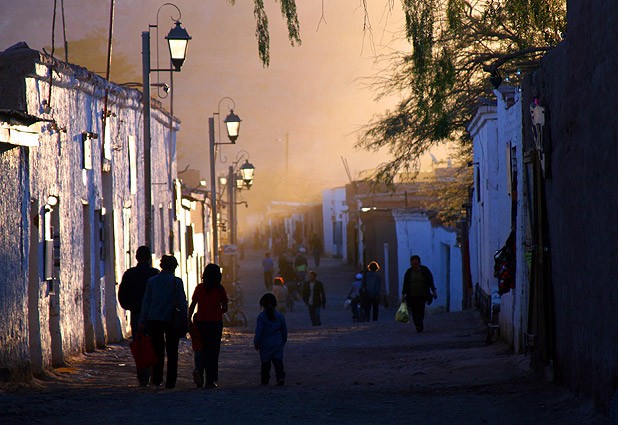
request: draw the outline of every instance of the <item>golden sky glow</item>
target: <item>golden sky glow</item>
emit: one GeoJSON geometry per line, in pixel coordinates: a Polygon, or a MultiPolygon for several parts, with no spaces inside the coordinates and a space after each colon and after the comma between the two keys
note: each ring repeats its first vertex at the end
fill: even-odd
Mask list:
{"type": "MultiPolygon", "coordinates": [[[[233,160],[240,149],[247,150],[256,169],[254,189],[245,195],[250,200],[260,192],[275,200],[285,200],[284,187],[294,190],[296,199],[304,192],[311,201],[324,188],[342,185],[349,182],[341,158],[345,158],[353,175],[388,160],[386,153],[369,153],[352,149],[356,139],[355,132],[375,115],[394,105],[396,98],[376,103],[371,91],[361,86],[358,80],[376,73],[373,56],[384,52],[402,26],[402,12],[398,2],[389,13],[387,0],[369,0],[372,33],[363,32],[364,12],[360,2],[335,0],[297,1],[301,30],[302,46],[290,46],[278,2],[265,0],[270,23],[271,59],[270,68],[263,68],[258,57],[252,1],[240,0],[232,7],[224,0],[177,0],[175,4],[182,10],[182,24],[192,37],[182,72],[174,74],[174,113],[182,122],[179,136],[179,169],[189,166],[201,169],[202,175],[208,179],[208,117],[216,112],[219,99],[228,96],[235,100],[235,111],[243,120],[237,145],[222,146],[222,154],[233,160]],[[283,184],[286,166],[285,140],[288,145],[288,184],[283,184]]],[[[50,45],[53,2],[0,0],[4,11],[0,19],[0,50],[22,40],[37,50],[50,45]]],[[[114,53],[125,55],[141,76],[141,32],[156,22],[157,8],[164,3],[150,0],[118,0],[116,4],[114,43],[114,53]]],[[[109,17],[109,1],[64,0],[70,61],[71,41],[82,38],[98,29],[106,34],[109,17]]],[[[164,37],[173,25],[174,8],[164,7],[159,14],[159,54],[166,59],[167,49],[164,37]]],[[[62,45],[61,16],[58,12],[56,48],[62,45]]],[[[152,60],[154,68],[156,33],[153,29],[152,60]]],[[[229,102],[221,102],[221,115],[226,116],[229,102]]],[[[229,163],[217,165],[221,172],[227,169],[229,163]]]]}

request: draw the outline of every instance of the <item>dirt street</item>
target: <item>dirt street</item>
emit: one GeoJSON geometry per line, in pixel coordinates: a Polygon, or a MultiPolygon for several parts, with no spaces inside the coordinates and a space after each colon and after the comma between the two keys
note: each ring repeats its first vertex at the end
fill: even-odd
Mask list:
{"type": "Polygon", "coordinates": [[[138,388],[127,342],[83,355],[68,367],[59,369],[47,379],[27,384],[0,386],[0,424],[81,424],[152,423],[258,424],[275,423],[320,424],[514,424],[610,424],[609,419],[597,414],[589,401],[555,385],[534,377],[528,367],[529,358],[513,355],[501,342],[486,346],[483,326],[476,311],[431,314],[426,318],[426,332],[418,334],[412,325],[394,322],[395,307],[381,308],[379,322],[352,324],[350,311],[344,311],[343,304],[355,271],[338,260],[323,259],[317,275],[325,284],[328,307],[322,312],[322,327],[312,327],[305,306],[298,302],[286,316],[290,333],[284,359],[287,375],[285,387],[259,387],[259,359],[252,347],[253,329],[258,311],[257,301],[264,291],[260,268],[261,253],[248,252],[241,269],[249,327],[226,329],[220,361],[219,389],[195,389],[191,376],[192,354],[189,341],[182,340],[177,389],[138,388]]]}

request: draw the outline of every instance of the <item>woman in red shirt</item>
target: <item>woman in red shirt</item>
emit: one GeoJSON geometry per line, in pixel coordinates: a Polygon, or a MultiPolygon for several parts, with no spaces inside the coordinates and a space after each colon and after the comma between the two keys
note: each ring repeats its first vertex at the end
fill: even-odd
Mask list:
{"type": "Polygon", "coordinates": [[[197,387],[217,388],[218,374],[218,362],[221,344],[223,325],[222,316],[228,309],[228,298],[225,290],[221,283],[222,275],[220,267],[216,264],[211,263],[206,266],[203,274],[202,283],[197,285],[192,297],[192,301],[189,308],[189,316],[198,329],[203,343],[202,351],[195,351],[195,368],[193,372],[194,381],[197,387]],[[192,315],[197,304],[197,314],[192,315]],[[204,370],[206,377],[204,386],[204,370]]]}

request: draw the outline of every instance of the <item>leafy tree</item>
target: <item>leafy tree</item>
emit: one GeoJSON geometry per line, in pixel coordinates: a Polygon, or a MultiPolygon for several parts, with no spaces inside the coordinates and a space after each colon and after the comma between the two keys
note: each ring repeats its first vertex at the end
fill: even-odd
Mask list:
{"type": "Polygon", "coordinates": [[[380,58],[388,64],[387,70],[375,76],[373,83],[378,98],[389,95],[398,95],[402,99],[395,109],[378,116],[364,128],[356,145],[369,151],[386,147],[393,156],[392,162],[380,165],[373,176],[375,180],[392,184],[399,175],[414,175],[421,155],[437,144],[458,139],[465,145],[465,126],[476,111],[479,97],[492,97],[492,85],[498,85],[503,78],[517,79],[519,75],[535,68],[543,55],[560,41],[566,25],[566,0],[401,0],[405,18],[405,36],[411,47],[411,51],[394,53],[380,58]]]}
{"type": "Polygon", "coordinates": [[[435,211],[436,217],[445,226],[455,227],[463,215],[464,206],[469,200],[470,185],[473,178],[473,168],[468,166],[468,162],[472,160],[469,144],[463,143],[458,143],[450,154],[449,168],[439,168],[435,170],[435,176],[428,182],[427,193],[427,201],[423,206],[424,209],[435,211]]]}
{"type": "MultiPolygon", "coordinates": [[[[263,0],[254,0],[254,15],[256,19],[256,37],[258,41],[258,50],[260,59],[264,67],[268,67],[270,62],[270,42],[268,22],[268,17],[265,9],[263,0]]],[[[297,15],[296,0],[278,0],[280,4],[280,9],[282,14],[286,21],[288,30],[288,36],[292,46],[301,44],[299,21],[297,15]]],[[[234,5],[237,0],[228,0],[230,4],[234,5]]]]}

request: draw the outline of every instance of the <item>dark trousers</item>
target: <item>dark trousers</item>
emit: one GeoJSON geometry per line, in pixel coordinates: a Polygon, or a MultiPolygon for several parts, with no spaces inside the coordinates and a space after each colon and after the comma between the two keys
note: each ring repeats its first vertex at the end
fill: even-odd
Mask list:
{"type": "Polygon", "coordinates": [[[201,375],[205,369],[206,378],[205,380],[206,384],[211,384],[218,381],[218,363],[220,351],[223,326],[223,321],[198,321],[196,323],[203,342],[203,350],[195,353],[194,359],[195,361],[195,368],[201,375]]]}
{"type": "Polygon", "coordinates": [[[427,296],[407,296],[406,299],[407,305],[412,317],[414,325],[416,326],[417,331],[422,332],[424,328],[425,305],[427,300],[427,296]]]}
{"type": "Polygon", "coordinates": [[[321,311],[321,307],[316,307],[308,304],[308,308],[311,321],[313,326],[317,326],[321,325],[321,319],[320,315],[321,311]]]}
{"type": "Polygon", "coordinates": [[[264,362],[261,363],[261,384],[268,384],[269,380],[270,380],[271,362],[274,367],[275,371],[275,375],[278,382],[284,380],[286,375],[284,370],[283,359],[274,359],[274,358],[270,361],[264,362]]]}
{"type": "MultiPolygon", "coordinates": [[[[146,368],[144,369],[136,368],[137,374],[137,378],[140,385],[145,386],[147,385],[150,377],[150,369],[146,368]]],[[[135,313],[131,312],[131,326],[132,340],[136,340],[135,339],[138,333],[139,326],[138,325],[139,317],[139,313],[133,314],[135,313]]]]}
{"type": "Polygon", "coordinates": [[[368,321],[370,320],[371,314],[370,314],[373,308],[373,313],[372,320],[377,322],[378,318],[379,297],[366,297],[364,300],[363,307],[365,311],[366,319],[368,321]]]}
{"type": "Polygon", "coordinates": [[[273,272],[272,270],[270,271],[264,271],[263,275],[264,277],[264,283],[266,290],[270,291],[271,289],[272,291],[273,283],[273,272]]]}
{"type": "Polygon", "coordinates": [[[166,388],[174,388],[177,380],[178,356],[179,339],[175,332],[171,329],[171,323],[166,321],[148,321],[147,325],[148,333],[151,337],[158,360],[152,371],[152,383],[159,386],[163,381],[163,371],[165,359],[167,353],[167,371],[165,384],[166,388]]]}
{"type": "Polygon", "coordinates": [[[351,301],[351,307],[353,322],[357,322],[361,320],[361,316],[364,318],[364,315],[361,315],[361,305],[361,301],[359,296],[355,296],[351,301]]]}
{"type": "Polygon", "coordinates": [[[313,254],[315,267],[317,268],[320,266],[320,262],[321,252],[319,251],[314,251],[313,254]]]}

